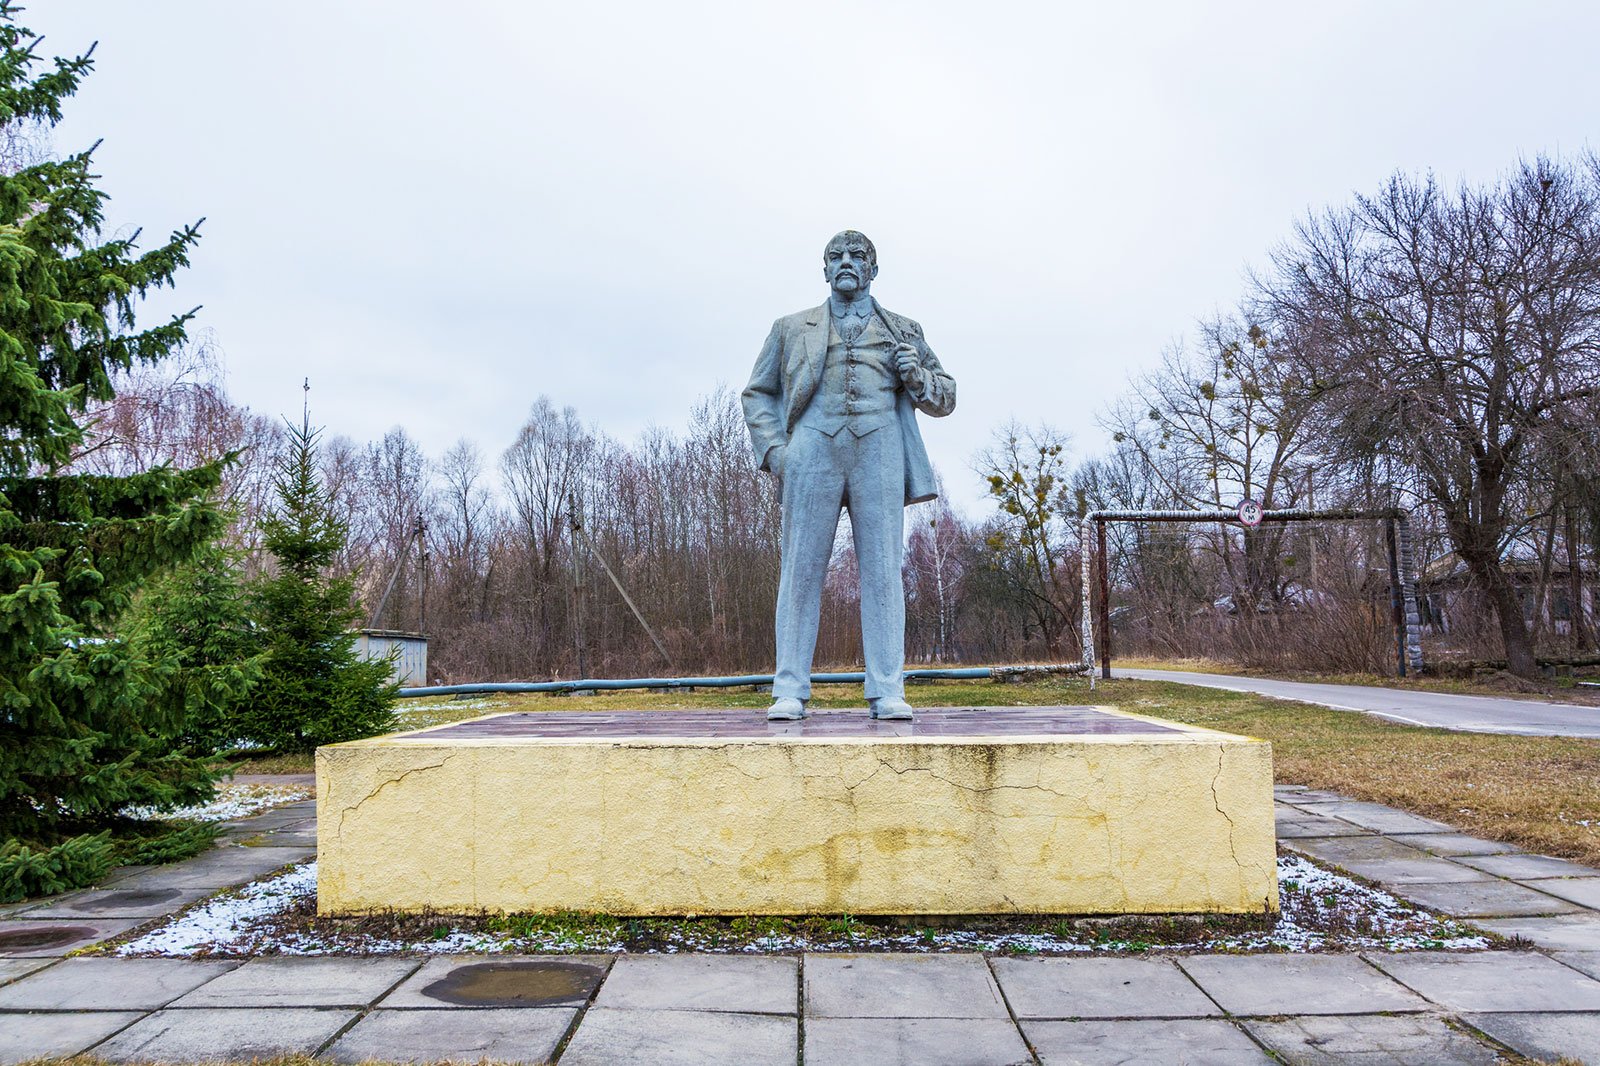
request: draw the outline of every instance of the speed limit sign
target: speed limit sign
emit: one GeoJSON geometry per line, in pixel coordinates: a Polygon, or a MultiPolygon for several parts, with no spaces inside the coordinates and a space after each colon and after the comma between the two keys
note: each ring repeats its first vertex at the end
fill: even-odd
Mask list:
{"type": "Polygon", "coordinates": [[[1264,515],[1264,509],[1256,500],[1246,498],[1238,507],[1238,517],[1240,522],[1247,527],[1256,527],[1262,522],[1264,515]]]}

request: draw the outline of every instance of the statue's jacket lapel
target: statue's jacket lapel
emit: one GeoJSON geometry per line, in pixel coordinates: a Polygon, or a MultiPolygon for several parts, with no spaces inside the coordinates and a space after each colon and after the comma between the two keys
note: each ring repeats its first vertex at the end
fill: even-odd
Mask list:
{"type": "Polygon", "coordinates": [[[785,339],[785,369],[784,374],[786,431],[791,433],[818,389],[824,368],[829,337],[830,319],[828,303],[824,303],[804,314],[795,332],[785,339]]]}

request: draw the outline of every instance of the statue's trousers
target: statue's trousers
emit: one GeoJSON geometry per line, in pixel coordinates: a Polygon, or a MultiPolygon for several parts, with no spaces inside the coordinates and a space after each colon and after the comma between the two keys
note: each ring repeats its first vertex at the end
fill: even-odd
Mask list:
{"type": "Polygon", "coordinates": [[[803,415],[789,440],[783,459],[781,546],[781,571],[776,618],[777,659],[773,696],[809,699],[821,596],[842,507],[848,506],[860,577],[861,624],[866,676],[864,694],[868,699],[903,695],[904,641],[904,596],[902,564],[905,485],[903,440],[897,424],[884,425],[858,438],[848,425],[830,436],[808,425],[803,415]]]}

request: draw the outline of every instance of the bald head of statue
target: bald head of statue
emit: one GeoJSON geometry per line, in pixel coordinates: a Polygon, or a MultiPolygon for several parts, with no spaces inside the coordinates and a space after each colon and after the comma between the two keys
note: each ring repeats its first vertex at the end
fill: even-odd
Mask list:
{"type": "Polygon", "coordinates": [[[845,299],[853,300],[866,295],[878,271],[875,246],[864,234],[853,230],[845,230],[831,238],[824,250],[824,277],[834,292],[845,299]]]}

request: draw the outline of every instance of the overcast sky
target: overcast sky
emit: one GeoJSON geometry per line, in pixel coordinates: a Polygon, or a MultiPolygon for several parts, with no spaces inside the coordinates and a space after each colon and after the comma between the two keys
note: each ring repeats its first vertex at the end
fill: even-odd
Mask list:
{"type": "Polygon", "coordinates": [[[624,440],[651,424],[681,427],[694,400],[723,382],[740,389],[773,319],[824,299],[820,250],[837,229],[860,228],[879,246],[881,303],[916,319],[958,385],[959,409],[923,432],[956,502],[976,515],[983,496],[970,456],[1007,417],[1069,430],[1079,456],[1103,447],[1097,411],[1198,319],[1239,299],[1244,276],[1307,210],[1374,188],[1395,168],[1485,181],[1526,153],[1579,153],[1595,144],[1600,6],[1581,2],[1157,3],[554,3],[475,0],[250,4],[205,0],[33,0],[22,19],[61,53],[98,41],[97,64],[54,136],[59,152],[105,140],[96,157],[113,228],[142,224],[153,237],[205,215],[204,240],[165,310],[196,305],[225,354],[233,398],[264,414],[298,413],[302,377],[311,377],[314,421],[362,441],[402,424],[434,457],[463,435],[498,457],[541,392],[624,440]]]}

